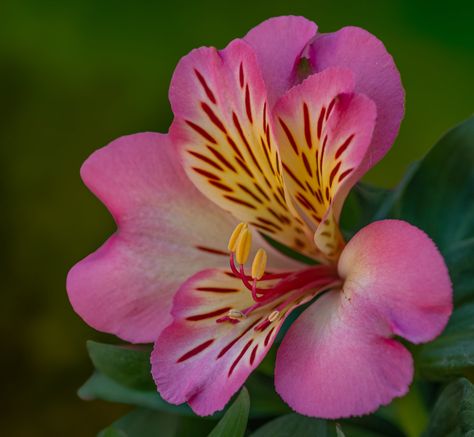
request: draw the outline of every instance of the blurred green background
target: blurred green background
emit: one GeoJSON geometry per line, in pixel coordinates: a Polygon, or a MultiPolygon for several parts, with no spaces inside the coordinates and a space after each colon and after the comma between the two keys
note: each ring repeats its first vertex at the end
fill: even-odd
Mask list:
{"type": "Polygon", "coordinates": [[[398,64],[407,93],[406,117],[394,149],[366,179],[385,186],[395,184],[409,163],[421,157],[441,134],[472,113],[474,97],[474,59],[473,2],[438,2],[395,1],[248,1],[228,2],[140,1],[130,2],[87,0],[76,2],[2,0],[0,8],[0,133],[3,254],[0,335],[2,339],[0,409],[2,435],[27,436],[90,436],[124,412],[127,408],[98,402],[84,403],[76,397],[76,390],[92,370],[85,349],[85,340],[106,338],[86,326],[73,312],[68,303],[64,285],[67,268],[96,248],[113,230],[114,225],[106,210],[83,186],[79,177],[80,165],[92,151],[121,135],[141,131],[166,131],[171,118],[167,95],[168,84],[176,62],[192,48],[203,45],[223,46],[267,17],[284,14],[301,14],[317,22],[322,32],[334,31],[345,25],[360,25],[382,39],[398,64]]]}

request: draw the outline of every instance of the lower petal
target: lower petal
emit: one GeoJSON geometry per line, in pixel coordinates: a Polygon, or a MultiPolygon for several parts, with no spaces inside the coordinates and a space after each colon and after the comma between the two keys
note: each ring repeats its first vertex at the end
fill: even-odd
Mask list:
{"type": "Polygon", "coordinates": [[[452,309],[452,289],[448,273],[441,254],[426,234],[408,223],[396,220],[386,220],[370,224],[355,235],[342,252],[338,267],[339,275],[344,281],[341,291],[328,293],[306,310],[292,326],[285,337],[278,352],[275,373],[276,388],[285,401],[299,413],[326,418],[344,417],[369,413],[407,392],[412,378],[412,359],[408,351],[392,337],[397,335],[416,343],[430,341],[444,329],[452,309]]]}
{"type": "Polygon", "coordinates": [[[305,415],[331,419],[366,414],[374,411],[381,405],[388,404],[395,396],[401,396],[407,392],[413,373],[413,367],[411,355],[401,344],[390,338],[391,331],[385,321],[372,313],[364,300],[353,299],[348,300],[341,291],[332,291],[323,296],[306,310],[289,329],[278,351],[275,372],[275,382],[277,393],[297,412],[305,415]]]}
{"type": "Polygon", "coordinates": [[[161,396],[169,402],[175,404],[187,402],[198,415],[209,415],[223,408],[230,398],[243,384],[252,370],[256,368],[270,348],[284,320],[295,307],[308,301],[311,297],[299,300],[271,322],[267,318],[272,312],[287,296],[259,307],[237,322],[216,322],[228,314],[229,310],[241,311],[255,304],[250,291],[245,288],[240,280],[234,277],[230,271],[208,270],[196,274],[183,285],[176,296],[173,307],[174,322],[166,328],[156,342],[152,357],[152,373],[161,396]]]}

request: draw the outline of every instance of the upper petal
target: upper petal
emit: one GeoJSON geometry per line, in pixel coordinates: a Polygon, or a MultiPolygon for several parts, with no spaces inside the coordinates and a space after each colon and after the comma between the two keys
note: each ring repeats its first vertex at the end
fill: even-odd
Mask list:
{"type": "Polygon", "coordinates": [[[212,48],[201,48],[193,51],[179,62],[173,77],[170,92],[170,99],[175,117],[171,131],[173,139],[180,148],[185,170],[196,187],[216,204],[229,211],[240,220],[248,222],[286,245],[309,254],[316,252],[310,231],[292,209],[285,197],[285,189],[282,178],[279,157],[272,136],[265,85],[257,63],[255,53],[247,43],[241,40],[235,40],[222,52],[212,48]]]}
{"type": "Polygon", "coordinates": [[[339,261],[339,274],[345,280],[342,291],[328,293],[304,312],[292,326],[285,337],[278,352],[275,374],[276,388],[285,401],[298,412],[319,417],[333,418],[370,413],[380,406],[407,392],[413,373],[411,356],[405,348],[392,337],[397,335],[414,342],[429,341],[441,332],[446,324],[452,309],[452,291],[447,269],[440,254],[431,240],[421,231],[405,222],[387,220],[373,223],[362,229],[346,246],[339,261]]]}
{"type": "Polygon", "coordinates": [[[319,248],[330,257],[336,258],[342,246],[342,239],[338,227],[338,222],[343,202],[348,192],[361,175],[360,167],[365,157],[371,141],[376,119],[376,109],[374,104],[367,96],[353,93],[354,87],[353,74],[349,69],[329,68],[322,72],[311,75],[302,83],[289,90],[277,103],[273,112],[275,133],[280,153],[286,183],[294,201],[315,230],[315,241],[319,248]]]}
{"type": "Polygon", "coordinates": [[[249,31],[244,38],[254,49],[267,89],[270,106],[271,108],[277,99],[296,83],[296,67],[307,44],[316,34],[317,28],[315,23],[299,16],[282,16],[268,19],[249,31]]]}
{"type": "Polygon", "coordinates": [[[236,220],[210,202],[196,190],[182,170],[176,151],[165,134],[145,133],[120,138],[91,155],[81,169],[82,178],[89,188],[110,209],[120,229],[99,249],[74,266],[68,275],[67,286],[70,300],[75,310],[89,324],[99,330],[115,334],[126,340],[137,342],[153,342],[160,332],[171,320],[170,313],[173,294],[186,278],[204,267],[226,265],[228,261],[226,244],[236,220]]]}
{"type": "Polygon", "coordinates": [[[327,34],[320,34],[311,44],[309,50],[311,63],[316,72],[331,67],[342,67],[350,69],[353,73],[355,80],[355,91],[365,94],[377,104],[377,122],[369,154],[365,162],[366,170],[371,167],[383,157],[392,145],[397,135],[404,112],[404,92],[399,73],[392,57],[387,51],[382,42],[365,30],[357,27],[345,27],[336,32],[327,34]]]}

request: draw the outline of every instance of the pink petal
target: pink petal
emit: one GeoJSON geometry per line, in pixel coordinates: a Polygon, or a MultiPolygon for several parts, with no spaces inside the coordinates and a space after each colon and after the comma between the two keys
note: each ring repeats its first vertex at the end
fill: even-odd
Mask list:
{"type": "Polygon", "coordinates": [[[316,231],[315,240],[317,245],[328,257],[336,258],[342,245],[342,241],[337,224],[344,200],[350,189],[362,175],[359,168],[365,157],[371,141],[376,119],[376,109],[374,103],[366,96],[353,93],[354,83],[351,71],[338,68],[328,68],[322,72],[311,75],[302,83],[292,88],[279,100],[274,109],[274,122],[279,149],[289,191],[297,205],[316,231]]]}
{"type": "Polygon", "coordinates": [[[346,280],[342,291],[330,292],[311,305],[290,328],[278,351],[275,374],[276,389],[291,407],[302,414],[326,418],[337,418],[370,413],[393,399],[406,393],[413,376],[412,358],[407,350],[392,337],[398,335],[415,342],[429,341],[442,331],[451,313],[452,290],[446,267],[440,254],[431,240],[421,231],[405,222],[389,220],[373,223],[360,231],[348,244],[342,254],[339,264],[340,275],[346,280]]]}
{"type": "Polygon", "coordinates": [[[311,45],[309,50],[312,65],[318,72],[330,67],[342,67],[350,69],[354,74],[356,86],[354,91],[365,94],[377,104],[377,123],[371,147],[371,152],[365,163],[367,169],[371,167],[384,156],[395,140],[404,112],[404,92],[399,73],[392,57],[387,51],[382,42],[365,30],[357,27],[347,27],[333,33],[319,35],[311,45]]]}
{"type": "Polygon", "coordinates": [[[255,310],[235,324],[228,322],[216,323],[232,309],[241,311],[255,304],[251,296],[251,292],[244,287],[239,279],[233,277],[231,271],[207,270],[194,275],[182,286],[176,296],[173,307],[174,322],[166,328],[156,342],[152,357],[152,373],[161,396],[169,402],[175,404],[187,402],[198,415],[209,415],[223,408],[235,392],[239,389],[253,369],[257,367],[270,348],[280,327],[287,316],[293,309],[311,299],[309,296],[291,307],[278,318],[260,331],[255,330],[272,312],[277,302],[272,301],[255,310]]]}
{"type": "Polygon", "coordinates": [[[205,267],[227,265],[227,240],[236,223],[232,217],[215,206],[199,193],[189,181],[181,168],[176,151],[165,134],[145,133],[120,138],[94,153],[84,164],[81,170],[82,177],[87,186],[110,210],[119,226],[119,230],[99,249],[74,266],[68,275],[67,286],[70,300],[77,313],[90,325],[99,330],[115,334],[126,340],[134,342],[147,342],[154,341],[163,328],[171,322],[170,311],[173,294],[184,280],[192,274],[205,267]]]}
{"type": "Polygon", "coordinates": [[[249,31],[244,40],[250,44],[255,52],[267,89],[270,106],[283,94],[296,83],[295,68],[308,42],[316,35],[317,25],[303,17],[295,16],[282,16],[268,19],[249,31]]]}
{"type": "Polygon", "coordinates": [[[252,48],[244,40],[234,40],[222,51],[211,48],[196,49],[180,61],[173,76],[170,91],[170,99],[175,117],[171,130],[173,141],[180,149],[185,170],[196,187],[212,201],[242,221],[248,222],[273,238],[310,256],[318,255],[312,239],[312,234],[306,226],[294,216],[292,208],[286,201],[278,154],[271,130],[265,86],[252,48]]]}

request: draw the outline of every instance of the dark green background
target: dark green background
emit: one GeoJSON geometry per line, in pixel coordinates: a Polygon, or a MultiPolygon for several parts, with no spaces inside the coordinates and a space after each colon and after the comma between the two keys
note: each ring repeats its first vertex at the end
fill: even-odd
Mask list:
{"type": "Polygon", "coordinates": [[[86,403],[76,398],[75,391],[91,371],[84,340],[105,338],[84,325],[68,305],[64,284],[68,267],[98,246],[113,229],[112,221],[103,207],[84,187],[79,178],[80,165],[92,151],[121,135],[145,130],[166,131],[171,118],[167,95],[168,84],[176,61],[192,48],[202,45],[222,46],[267,17],[283,14],[301,14],[316,21],[324,33],[350,24],[362,26],[382,39],[398,64],[407,93],[406,117],[394,149],[367,179],[387,187],[394,184],[410,162],[421,157],[442,133],[472,113],[474,96],[474,61],[473,2],[443,2],[387,1],[279,1],[119,2],[92,0],[69,2],[2,0],[0,7],[0,132],[3,256],[0,325],[1,347],[0,434],[20,436],[92,435],[122,413],[126,408],[98,402],[86,403]]]}

